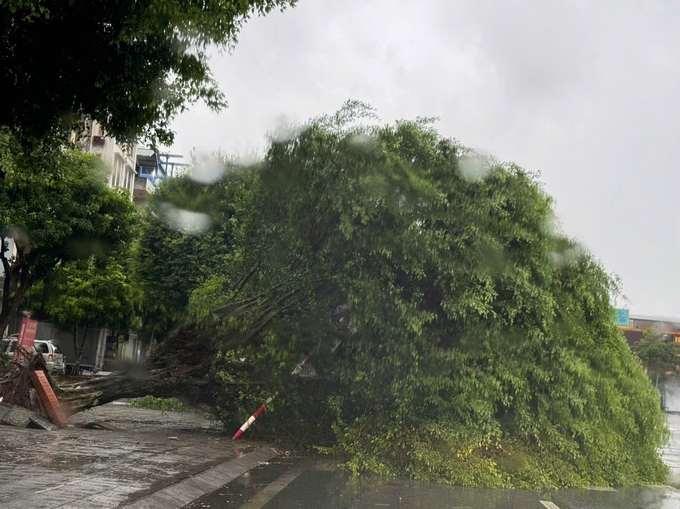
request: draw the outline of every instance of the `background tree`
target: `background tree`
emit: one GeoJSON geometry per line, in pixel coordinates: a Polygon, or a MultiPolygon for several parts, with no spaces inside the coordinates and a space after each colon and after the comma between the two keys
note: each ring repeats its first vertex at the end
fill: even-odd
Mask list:
{"type": "Polygon", "coordinates": [[[638,484],[664,481],[667,471],[658,454],[667,432],[658,396],[614,324],[611,297],[617,290],[615,282],[587,252],[555,230],[552,203],[534,176],[516,166],[481,157],[437,133],[426,118],[383,126],[358,124],[371,110],[352,102],[336,115],[317,119],[287,140],[272,143],[262,163],[257,165],[240,230],[223,270],[199,284],[188,299],[194,320],[172,332],[148,362],[153,374],[140,379],[124,373],[89,383],[99,403],[145,391],[156,395],[181,394],[192,403],[213,402],[227,426],[237,426],[269,395],[278,390],[275,408],[248,433],[284,441],[297,436],[303,445],[345,455],[349,469],[466,485],[528,487],[638,484]],[[290,374],[308,354],[319,376],[305,380],[290,374]]]}
{"type": "MultiPolygon", "coordinates": [[[[241,171],[230,178],[209,187],[193,182],[190,175],[170,180],[162,185],[152,197],[143,217],[140,239],[136,247],[133,264],[135,281],[143,295],[144,324],[162,337],[163,333],[186,320],[189,297],[199,284],[204,280],[224,273],[231,257],[236,239],[240,234],[241,223],[254,181],[247,171],[241,171]],[[173,219],[173,215],[190,211],[194,214],[202,214],[207,222],[205,230],[198,233],[189,231],[173,219]]],[[[231,164],[222,160],[223,165],[231,164]]]]}
{"type": "Polygon", "coordinates": [[[102,0],[82,1],[42,0],[5,0],[0,5],[0,85],[4,99],[0,122],[24,135],[39,137],[59,126],[70,129],[72,122],[83,114],[102,123],[108,133],[120,140],[131,140],[140,136],[169,145],[172,141],[170,123],[173,117],[195,101],[202,100],[212,109],[220,109],[226,103],[211,75],[205,50],[210,45],[229,48],[235,44],[239,29],[249,17],[294,4],[294,0],[222,0],[206,1],[153,0],[110,2],[102,0]]]}
{"type": "Polygon", "coordinates": [[[139,311],[139,296],[128,276],[129,270],[112,256],[103,261],[90,257],[65,263],[56,268],[45,282],[43,287],[45,294],[42,300],[42,310],[48,319],[60,328],[71,331],[75,356],[75,374],[79,373],[83,349],[89,329],[105,327],[121,329],[128,329],[136,325],[139,311]]]}
{"type": "Polygon", "coordinates": [[[648,375],[658,389],[659,381],[663,382],[667,377],[667,373],[671,372],[675,373],[680,362],[678,343],[666,341],[663,334],[658,333],[653,329],[647,329],[644,333],[642,339],[631,346],[631,350],[639,358],[647,372],[648,375]]]}
{"type": "Polygon", "coordinates": [[[126,192],[109,189],[106,183],[106,173],[100,160],[94,156],[75,151],[65,151],[48,140],[26,152],[7,130],[0,130],[0,163],[4,176],[0,181],[0,238],[3,248],[0,257],[4,270],[5,277],[0,316],[0,330],[4,330],[18,309],[32,284],[45,278],[59,265],[68,261],[93,255],[101,257],[129,245],[134,236],[137,214],[126,192]],[[16,254],[7,249],[10,238],[14,243],[16,254]]]}

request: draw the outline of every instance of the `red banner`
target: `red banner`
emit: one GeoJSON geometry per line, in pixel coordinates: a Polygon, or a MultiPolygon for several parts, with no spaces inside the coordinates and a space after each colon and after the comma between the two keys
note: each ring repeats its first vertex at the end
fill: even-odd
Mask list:
{"type": "MultiPolygon", "coordinates": [[[[20,346],[32,353],[38,326],[38,321],[24,318],[22,320],[17,342],[19,347],[20,346]]],[[[27,360],[20,353],[20,349],[16,347],[13,357],[13,361],[18,362],[23,366],[27,360]]]]}

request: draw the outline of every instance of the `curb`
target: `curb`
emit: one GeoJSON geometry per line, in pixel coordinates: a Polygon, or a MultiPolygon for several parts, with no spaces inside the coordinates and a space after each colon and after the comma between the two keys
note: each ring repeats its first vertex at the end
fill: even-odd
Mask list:
{"type": "Polygon", "coordinates": [[[646,486],[651,488],[658,489],[662,489],[667,491],[676,492],[680,493],[680,489],[670,485],[648,485],[646,486]]]}
{"type": "Polygon", "coordinates": [[[193,476],[177,482],[122,507],[130,509],[180,509],[195,500],[220,488],[258,465],[279,455],[279,451],[273,448],[261,448],[237,458],[229,460],[193,476]]]}

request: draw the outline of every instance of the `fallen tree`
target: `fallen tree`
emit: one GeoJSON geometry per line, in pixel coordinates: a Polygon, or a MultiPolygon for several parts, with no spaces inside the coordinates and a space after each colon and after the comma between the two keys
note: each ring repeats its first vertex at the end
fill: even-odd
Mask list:
{"type": "Polygon", "coordinates": [[[213,388],[211,382],[210,370],[214,357],[215,351],[205,337],[189,329],[185,328],[176,331],[168,337],[161,348],[150,357],[146,363],[140,365],[130,364],[120,371],[105,377],[94,377],[89,380],[72,384],[62,384],[60,388],[62,392],[61,400],[69,406],[72,412],[76,412],[124,398],[135,398],[150,395],[158,397],[181,397],[195,406],[206,405],[214,406],[213,388]]]}
{"type": "MultiPolygon", "coordinates": [[[[284,301],[280,296],[274,303],[262,296],[258,299],[232,302],[218,309],[220,321],[243,317],[246,310],[250,311],[250,325],[247,329],[229,328],[220,331],[219,325],[210,320],[179,327],[169,333],[143,364],[128,363],[122,370],[105,377],[94,377],[88,380],[72,384],[63,384],[59,387],[62,401],[69,405],[73,413],[124,398],[134,398],[149,395],[157,397],[178,397],[188,404],[197,407],[215,407],[217,388],[222,390],[241,387],[255,387],[266,382],[251,377],[253,370],[249,364],[236,360],[231,365],[232,376],[230,380],[217,376],[214,368],[219,349],[228,350],[253,341],[267,324],[278,314],[283,311],[283,307],[276,308],[284,301]]],[[[246,275],[238,281],[232,290],[238,291],[250,276],[246,275]]]]}
{"type": "Polygon", "coordinates": [[[205,275],[190,297],[188,324],[171,333],[149,360],[145,374],[122,373],[65,389],[65,397],[79,408],[140,394],[171,395],[196,403],[213,404],[225,425],[239,424],[272,393],[279,392],[271,410],[249,433],[272,440],[297,439],[299,444],[345,455],[349,469],[466,485],[536,487],[661,483],[668,472],[658,453],[668,433],[657,395],[613,321],[612,299],[617,283],[590,254],[555,229],[551,201],[534,177],[518,167],[483,158],[436,133],[425,119],[388,126],[355,126],[366,107],[352,103],[336,115],[316,120],[286,141],[273,142],[263,162],[251,172],[246,213],[234,231],[233,248],[219,271],[205,275]],[[296,367],[308,355],[321,380],[304,384],[293,374],[296,367]]]}
{"type": "Polygon", "coordinates": [[[29,374],[31,371],[40,370],[44,371],[49,381],[53,387],[58,387],[47,371],[47,367],[43,355],[28,351],[19,345],[17,348],[24,362],[20,362],[14,359],[8,359],[4,366],[4,372],[0,378],[0,396],[5,404],[15,406],[20,406],[36,412],[47,418],[47,414],[34,388],[29,374]]]}

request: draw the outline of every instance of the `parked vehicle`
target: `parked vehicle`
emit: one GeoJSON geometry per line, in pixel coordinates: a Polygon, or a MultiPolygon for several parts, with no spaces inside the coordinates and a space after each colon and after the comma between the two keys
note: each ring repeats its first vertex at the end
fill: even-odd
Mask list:
{"type": "Polygon", "coordinates": [[[34,340],[34,347],[38,352],[42,353],[45,360],[48,366],[49,373],[60,374],[65,374],[65,364],[66,362],[62,351],[57,340],[34,340]],[[52,369],[50,369],[50,363],[52,363],[52,369]]]}
{"type": "Polygon", "coordinates": [[[17,337],[3,337],[2,340],[1,352],[5,353],[6,355],[10,355],[14,352],[13,343],[17,342],[17,337]]]}
{"type": "MultiPolygon", "coordinates": [[[[48,370],[51,374],[64,374],[66,370],[66,360],[60,348],[57,340],[34,340],[34,350],[42,354],[47,366],[48,370]]],[[[4,348],[5,353],[10,356],[13,355],[17,342],[17,338],[11,336],[8,338],[2,338],[6,345],[4,348]]]]}

